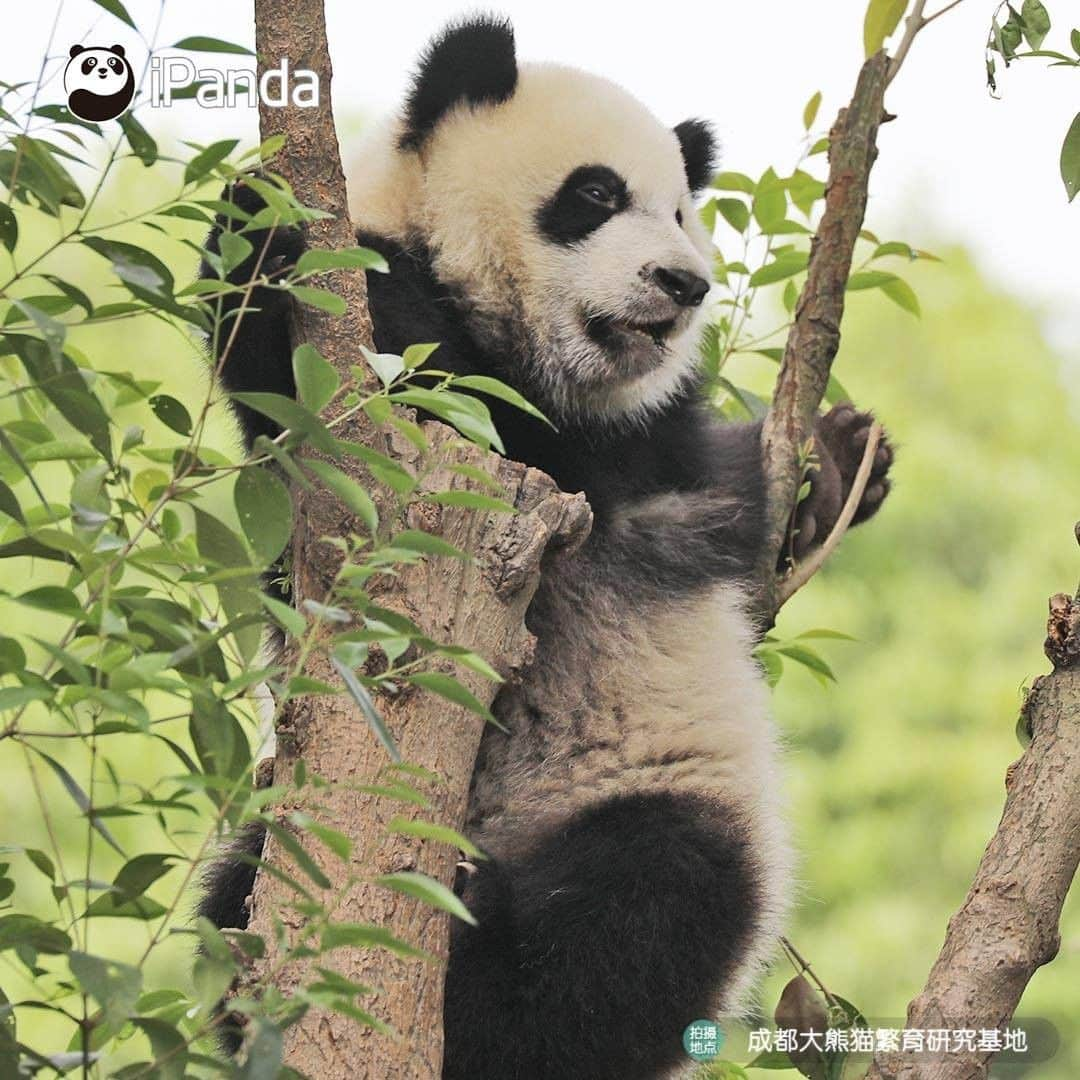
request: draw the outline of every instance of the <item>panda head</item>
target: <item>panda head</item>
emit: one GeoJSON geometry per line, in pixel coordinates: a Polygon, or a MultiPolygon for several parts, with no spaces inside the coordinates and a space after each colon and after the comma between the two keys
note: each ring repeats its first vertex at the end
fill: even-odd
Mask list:
{"type": "Polygon", "coordinates": [[[116,45],[107,48],[73,45],[70,50],[70,57],[64,73],[64,87],[68,97],[68,107],[72,113],[84,120],[96,122],[112,119],[121,115],[131,102],[135,86],[134,73],[122,46],[116,45]]]}
{"type": "Polygon", "coordinates": [[[448,27],[426,50],[392,135],[394,143],[383,168],[369,169],[355,200],[364,222],[405,239],[420,239],[431,248],[436,274],[461,296],[474,330],[528,370],[506,373],[561,417],[631,418],[666,402],[693,373],[710,276],[711,246],[696,213],[692,196],[710,180],[714,150],[710,128],[698,120],[667,128],[625,91],[609,81],[568,67],[516,63],[512,28],[505,21],[484,17],[448,27]]]}

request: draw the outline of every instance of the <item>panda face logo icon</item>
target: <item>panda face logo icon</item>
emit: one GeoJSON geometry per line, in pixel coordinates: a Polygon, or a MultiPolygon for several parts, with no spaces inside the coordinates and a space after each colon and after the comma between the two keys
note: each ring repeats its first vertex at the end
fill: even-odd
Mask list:
{"type": "Polygon", "coordinates": [[[134,95],[135,84],[134,73],[122,46],[88,47],[73,45],[70,50],[70,58],[64,73],[64,87],[68,97],[67,104],[70,111],[81,119],[93,122],[105,121],[118,117],[127,109],[134,95]]]}

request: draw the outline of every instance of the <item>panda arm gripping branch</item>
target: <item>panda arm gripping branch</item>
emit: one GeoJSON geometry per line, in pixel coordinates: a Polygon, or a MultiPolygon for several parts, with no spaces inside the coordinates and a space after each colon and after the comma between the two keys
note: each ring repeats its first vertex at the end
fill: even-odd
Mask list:
{"type": "MultiPolygon", "coordinates": [[[[789,899],[791,871],[768,695],[752,653],[757,631],[749,611],[766,520],[760,425],[721,425],[699,401],[696,361],[709,275],[709,246],[691,201],[711,171],[712,139],[700,120],[667,129],[623,90],[600,78],[553,65],[517,65],[509,24],[481,17],[449,28],[424,53],[411,93],[395,122],[372,139],[353,187],[359,242],[384,254],[391,272],[367,275],[376,349],[397,353],[413,342],[440,342],[434,362],[447,371],[492,374],[518,389],[554,419],[557,431],[495,400],[490,407],[509,456],[546,471],[564,491],[584,491],[595,513],[594,531],[581,549],[549,558],[526,621],[537,640],[534,662],[492,707],[503,726],[485,731],[472,783],[467,830],[491,857],[458,886],[479,925],[453,925],[445,1004],[446,1080],[587,1080],[661,1077],[681,1060],[681,1032],[694,1019],[740,1012],[771,951],[789,899]]],[[[795,519],[795,553],[827,534],[851,485],[869,423],[867,415],[842,407],[820,420],[811,490],[795,519]]],[[[259,289],[219,367],[225,388],[293,393],[285,295],[259,289]]],[[[221,926],[243,926],[253,870],[241,875],[227,853],[210,876],[202,910],[221,926]]],[[[302,239],[278,229],[269,238],[251,237],[272,272],[296,258],[302,239]]],[[[888,444],[881,449],[858,513],[872,515],[887,493],[888,444]]],[[[249,444],[267,422],[238,408],[249,444]]],[[[259,208],[249,188],[231,195],[246,209],[259,208]]],[[[256,832],[237,840],[249,853],[262,847],[256,832]]]]}

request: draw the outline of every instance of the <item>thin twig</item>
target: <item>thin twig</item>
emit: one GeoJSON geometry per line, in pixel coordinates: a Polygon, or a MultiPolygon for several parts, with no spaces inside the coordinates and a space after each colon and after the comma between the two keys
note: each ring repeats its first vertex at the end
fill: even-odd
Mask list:
{"type": "Polygon", "coordinates": [[[886,86],[893,80],[905,60],[915,38],[926,26],[958,5],[963,0],[952,0],[942,8],[928,16],[924,15],[927,0],[917,0],[905,23],[905,32],[891,60],[885,82],[886,86]]]}
{"type": "Polygon", "coordinates": [[[866,446],[847,499],[837,520],[824,542],[805,559],[793,568],[792,572],[779,583],[778,596],[780,604],[784,603],[816,573],[835,549],[852,522],[868,483],[875,455],[882,433],[882,427],[875,421],[869,429],[866,446]]]}

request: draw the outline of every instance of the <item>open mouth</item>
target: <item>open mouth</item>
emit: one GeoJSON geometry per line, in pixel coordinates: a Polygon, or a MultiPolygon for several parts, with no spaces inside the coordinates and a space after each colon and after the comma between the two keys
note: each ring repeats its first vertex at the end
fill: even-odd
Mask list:
{"type": "Polygon", "coordinates": [[[586,317],[585,322],[586,331],[591,339],[604,348],[611,348],[625,344],[628,337],[632,338],[638,336],[649,338],[658,348],[662,348],[676,327],[676,318],[653,321],[620,320],[609,316],[600,315],[586,317]]]}

